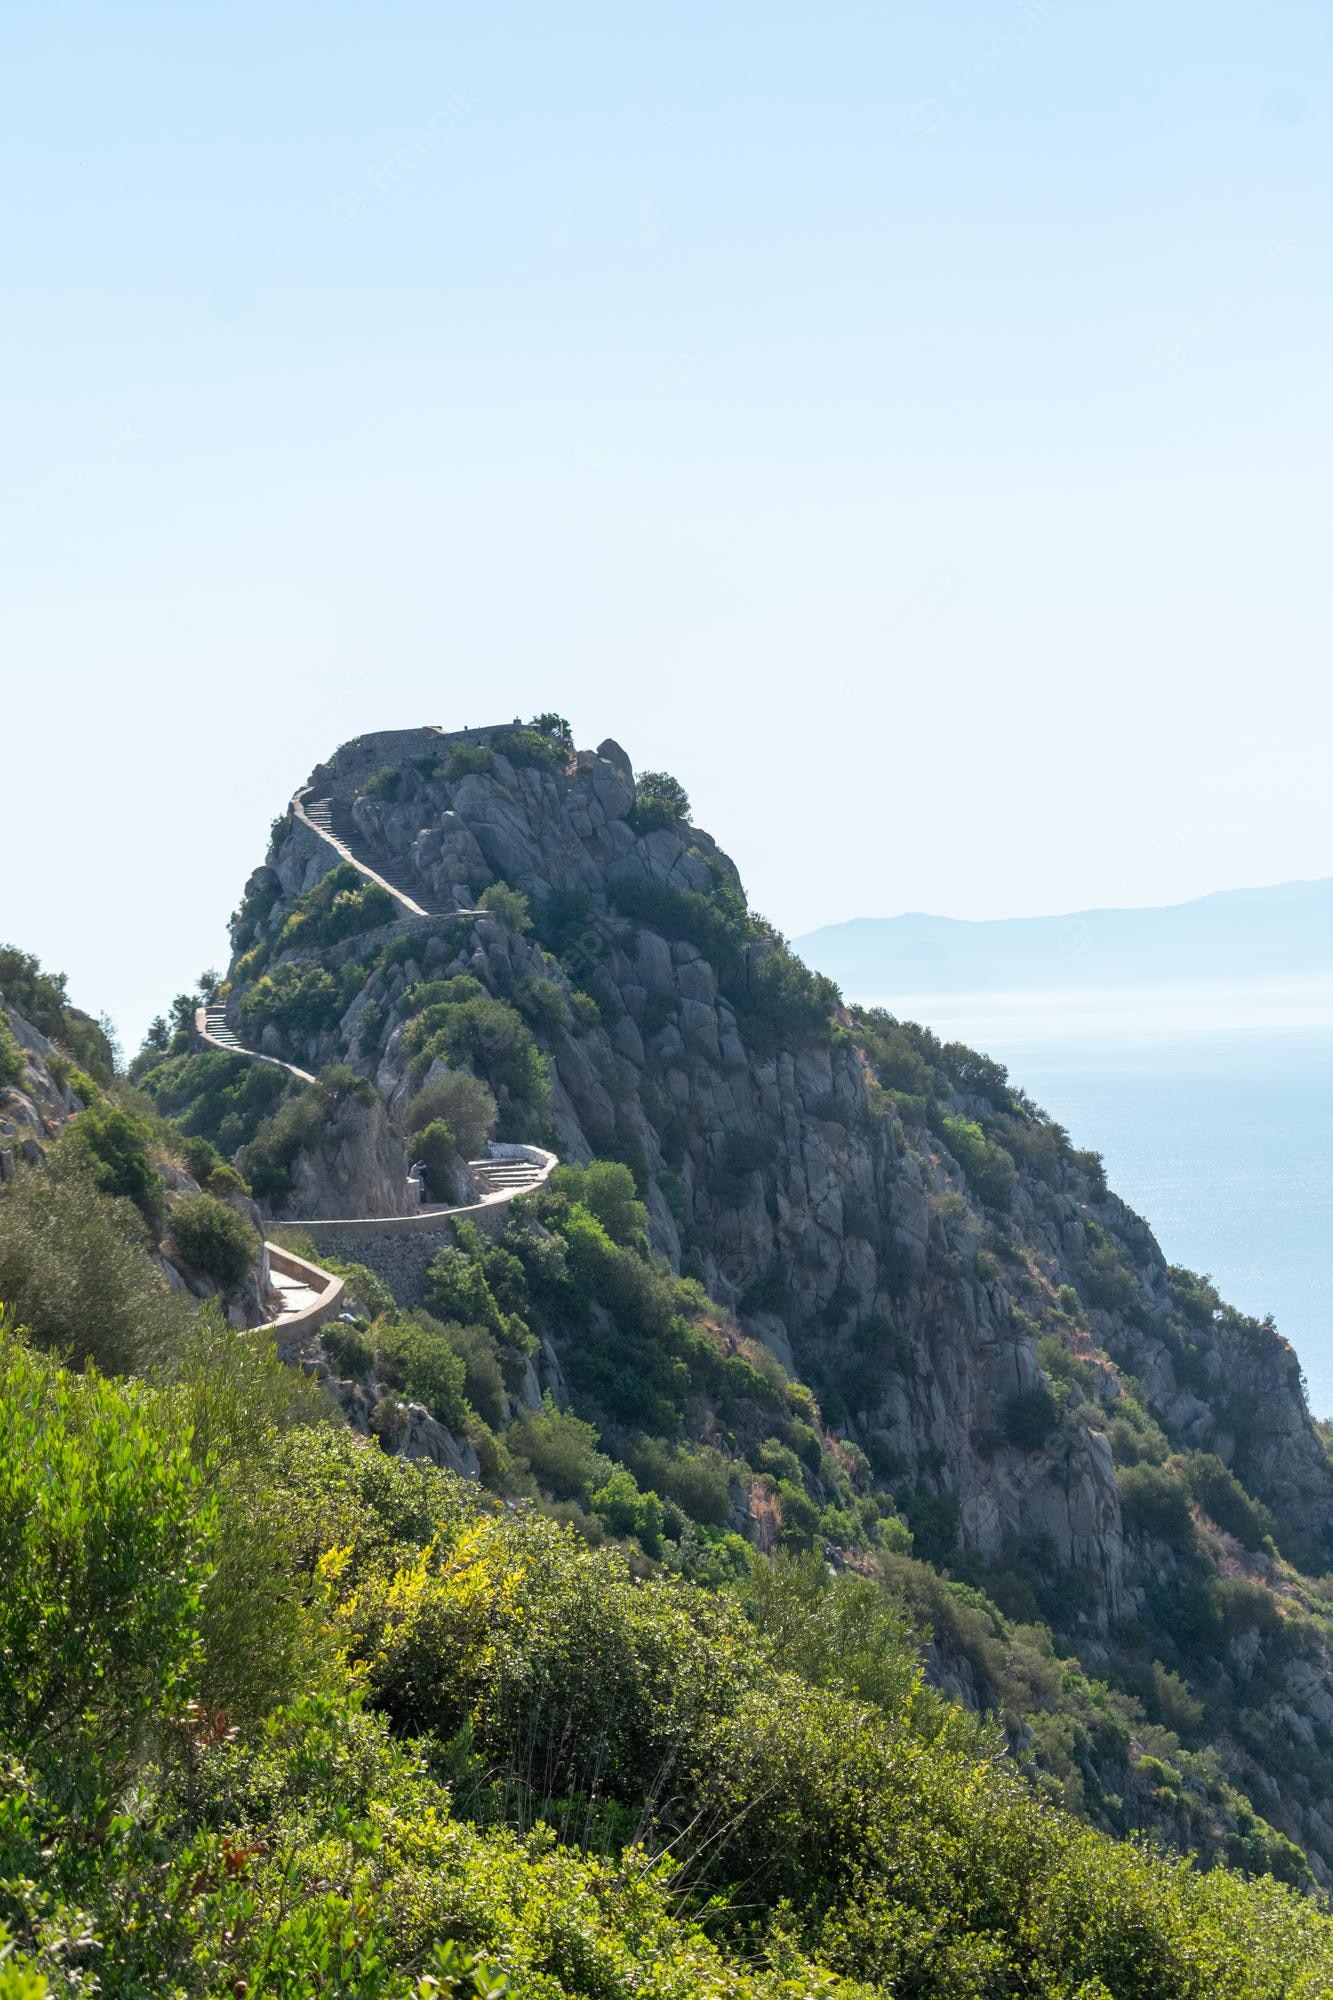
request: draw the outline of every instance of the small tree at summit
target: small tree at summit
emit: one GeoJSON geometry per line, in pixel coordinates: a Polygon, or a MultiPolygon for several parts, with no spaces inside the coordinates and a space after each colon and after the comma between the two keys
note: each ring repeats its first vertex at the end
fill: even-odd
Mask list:
{"type": "Polygon", "coordinates": [[[538,733],[549,737],[567,750],[572,751],[574,747],[573,731],[568,720],[554,711],[547,711],[533,717],[528,727],[538,733]]]}
{"type": "Polygon", "coordinates": [[[685,789],[673,775],[664,771],[644,771],[636,774],[635,822],[644,831],[690,820],[691,804],[685,789]]]}

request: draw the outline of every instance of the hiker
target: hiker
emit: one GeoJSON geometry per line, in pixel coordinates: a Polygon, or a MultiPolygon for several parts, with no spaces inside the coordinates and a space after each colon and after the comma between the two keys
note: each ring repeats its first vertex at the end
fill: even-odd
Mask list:
{"type": "Polygon", "coordinates": [[[419,1160],[409,1170],[409,1182],[415,1181],[418,1188],[419,1200],[422,1205],[428,1204],[429,1196],[428,1188],[429,1180],[429,1173],[426,1164],[419,1160]]]}

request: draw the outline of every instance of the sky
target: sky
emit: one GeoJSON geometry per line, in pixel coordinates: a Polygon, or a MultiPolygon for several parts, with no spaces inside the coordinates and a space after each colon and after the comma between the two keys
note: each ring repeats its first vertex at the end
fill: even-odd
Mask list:
{"type": "Polygon", "coordinates": [[[225,924],[290,792],[338,742],[361,730],[561,710],[587,745],[613,734],[641,767],[671,768],[741,869],[755,905],[790,935],[857,915],[1009,916],[1144,903],[1333,872],[1329,795],[1331,16],[1325,4],[1098,7],[1074,0],[562,5],[51,2],[0,16],[0,268],[0,731],[6,799],[0,933],[69,973],[75,999],[113,1014],[132,1049],[149,1017],[225,952],[225,924]]]}

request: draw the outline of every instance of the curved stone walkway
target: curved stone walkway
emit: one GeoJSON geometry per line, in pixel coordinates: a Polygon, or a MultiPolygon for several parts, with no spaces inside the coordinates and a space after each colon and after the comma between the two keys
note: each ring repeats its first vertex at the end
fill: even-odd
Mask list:
{"type": "MultiPolygon", "coordinates": [[[[477,1199],[468,1204],[424,1204],[396,1216],[353,1218],[286,1218],[291,1227],[326,1236],[350,1230],[366,1233],[416,1233],[436,1228],[451,1218],[486,1214],[545,1184],[559,1159],[543,1148],[492,1142],[485,1157],[466,1163],[477,1199]]],[[[279,1317],[263,1330],[281,1337],[318,1324],[332,1314],[343,1296],[342,1280],[266,1241],[271,1283],[284,1302],[279,1317]]],[[[308,801],[309,785],[296,793],[291,802],[293,815],[363,877],[386,890],[404,917],[428,922],[443,917],[480,917],[488,913],[475,909],[429,910],[361,861],[335,830],[332,800],[308,801]]],[[[247,1060],[270,1064],[306,1084],[317,1080],[309,1071],[243,1044],[227,1022],[225,1008],[212,1003],[196,1009],[195,1033],[200,1045],[247,1060]]]]}
{"type": "Polygon", "coordinates": [[[225,1009],[218,1005],[199,1006],[195,1016],[195,1031],[199,1040],[207,1047],[279,1068],[306,1084],[316,1081],[311,1073],[273,1056],[245,1047],[227,1023],[225,1009]]]}

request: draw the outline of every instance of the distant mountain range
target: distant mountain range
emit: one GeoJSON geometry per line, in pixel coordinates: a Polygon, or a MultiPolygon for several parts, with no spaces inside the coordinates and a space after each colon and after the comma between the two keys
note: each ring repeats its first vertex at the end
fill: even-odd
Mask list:
{"type": "Polygon", "coordinates": [[[1208,895],[1186,903],[1166,907],[1093,909],[1059,916],[970,921],[914,913],[885,918],[859,918],[818,928],[792,942],[808,965],[835,978],[850,998],[891,1003],[895,994],[1024,993],[1262,983],[1333,978],[1333,881],[1332,877],[1208,895]]]}

